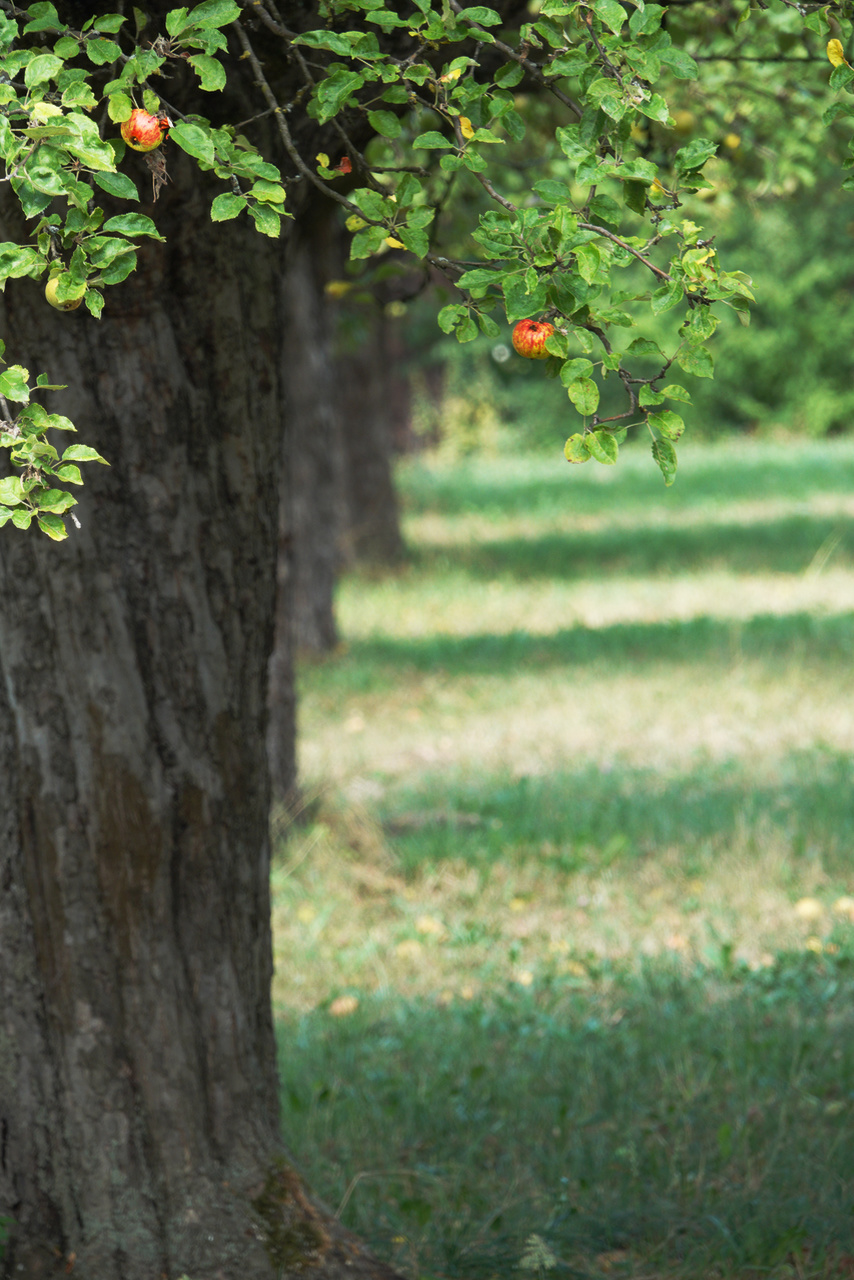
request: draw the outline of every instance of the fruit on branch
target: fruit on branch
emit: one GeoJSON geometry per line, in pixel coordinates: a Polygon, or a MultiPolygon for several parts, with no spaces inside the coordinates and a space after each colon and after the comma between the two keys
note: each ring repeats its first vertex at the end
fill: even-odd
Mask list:
{"type": "Polygon", "coordinates": [[[137,151],[148,152],[158,147],[167,136],[171,121],[163,114],[155,116],[142,109],[134,109],[128,119],[121,124],[121,135],[128,146],[137,151]]]}
{"type": "Polygon", "coordinates": [[[52,276],[47,282],[45,289],[45,295],[46,299],[51,306],[62,311],[69,311],[78,308],[81,304],[84,296],[68,299],[60,302],[57,297],[59,276],[52,276]]]}
{"type": "Polygon", "coordinates": [[[554,327],[550,322],[531,319],[525,319],[520,321],[515,325],[512,336],[512,344],[517,354],[530,359],[545,359],[550,356],[545,346],[547,340],[554,332],[554,327]]]}

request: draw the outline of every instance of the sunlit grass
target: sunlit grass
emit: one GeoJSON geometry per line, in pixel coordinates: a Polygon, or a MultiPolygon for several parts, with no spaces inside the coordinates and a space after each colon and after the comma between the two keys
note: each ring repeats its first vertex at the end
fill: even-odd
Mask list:
{"type": "Polygon", "coordinates": [[[274,861],[275,1004],[280,1016],[286,1129],[321,1190],[382,1253],[411,1275],[504,1276],[510,1271],[633,1276],[851,1276],[854,1233],[854,857],[854,446],[839,444],[728,445],[685,452],[677,486],[665,491],[647,458],[629,454],[617,469],[570,469],[544,458],[478,460],[450,469],[419,461],[400,473],[410,560],[394,575],[354,574],[340,589],[341,651],[301,670],[301,754],[306,813],[274,861]]]}

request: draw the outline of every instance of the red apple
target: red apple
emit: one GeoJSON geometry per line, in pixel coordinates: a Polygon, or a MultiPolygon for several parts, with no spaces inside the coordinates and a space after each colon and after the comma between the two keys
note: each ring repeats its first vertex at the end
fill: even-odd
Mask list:
{"type": "Polygon", "coordinates": [[[157,148],[168,134],[171,121],[165,115],[155,116],[141,109],[134,109],[128,119],[121,124],[121,133],[124,140],[130,147],[138,151],[147,152],[157,148]]]}
{"type": "Polygon", "coordinates": [[[545,348],[546,341],[554,332],[554,327],[550,322],[531,319],[525,319],[520,321],[515,325],[512,336],[512,344],[516,352],[521,356],[532,359],[547,359],[549,354],[545,348]]]}

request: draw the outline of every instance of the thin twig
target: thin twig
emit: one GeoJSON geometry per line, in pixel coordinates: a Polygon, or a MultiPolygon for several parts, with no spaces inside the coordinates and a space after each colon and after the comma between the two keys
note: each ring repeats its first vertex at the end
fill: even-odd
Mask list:
{"type": "MultiPolygon", "coordinates": [[[[552,83],[539,65],[530,61],[528,57],[486,32],[490,44],[519,65],[574,113],[577,119],[581,119],[583,112],[579,104],[552,83]]],[[[457,15],[467,21],[473,31],[484,31],[479,25],[466,17],[465,11],[457,0],[450,0],[450,7],[457,15]]]]}
{"type": "Polygon", "coordinates": [[[278,101],[264,75],[261,65],[244,29],[236,19],[231,25],[235,30],[240,43],[256,77],[256,82],[275,117],[278,130],[286,152],[298,173],[329,198],[338,203],[350,213],[360,218],[366,223],[372,225],[383,225],[368,218],[360,208],[331,187],[306,165],[294,143],[287,125],[284,109],[278,101]]]}
{"type": "Polygon", "coordinates": [[[577,224],[580,229],[596,232],[615,243],[630,253],[661,279],[668,282],[672,282],[673,278],[670,274],[658,267],[642,254],[617,235],[597,225],[583,222],[577,224]]]}

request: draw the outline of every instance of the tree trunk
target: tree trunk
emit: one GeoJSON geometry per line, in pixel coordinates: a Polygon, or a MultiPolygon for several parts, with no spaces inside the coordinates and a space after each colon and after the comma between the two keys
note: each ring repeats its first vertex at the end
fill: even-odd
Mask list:
{"type": "Polygon", "coordinates": [[[347,517],[346,551],[353,560],[380,565],[395,565],[404,557],[404,547],[392,468],[395,428],[408,412],[408,387],[399,369],[404,355],[400,338],[378,304],[360,330],[358,343],[338,356],[339,398],[344,449],[344,471],[347,517]]]}
{"type": "Polygon", "coordinates": [[[173,154],[171,193],[154,212],[168,244],[148,244],[137,275],[109,293],[104,320],[49,309],[35,281],[12,281],[0,309],[8,358],[70,385],[53,406],[73,418],[112,466],[89,465],[78,511],[82,527],[63,544],[5,527],[0,549],[0,1217],[15,1220],[2,1269],[16,1280],[73,1273],[89,1280],[149,1280],[159,1276],[264,1280],[312,1265],[317,1277],[378,1272],[314,1205],[281,1155],[271,1005],[266,674],[272,640],[283,367],[282,245],[257,235],[246,221],[211,226],[197,170],[173,154]]]}
{"type": "Polygon", "coordinates": [[[335,313],[323,289],[334,271],[337,231],[334,205],[319,196],[302,211],[290,245],[285,285],[287,308],[285,343],[285,400],[290,428],[286,441],[290,510],[293,534],[293,595],[294,637],[297,650],[325,652],[338,642],[332,599],[341,557],[340,540],[343,526],[342,445],[337,403],[338,372],[334,363],[335,313]]]}

